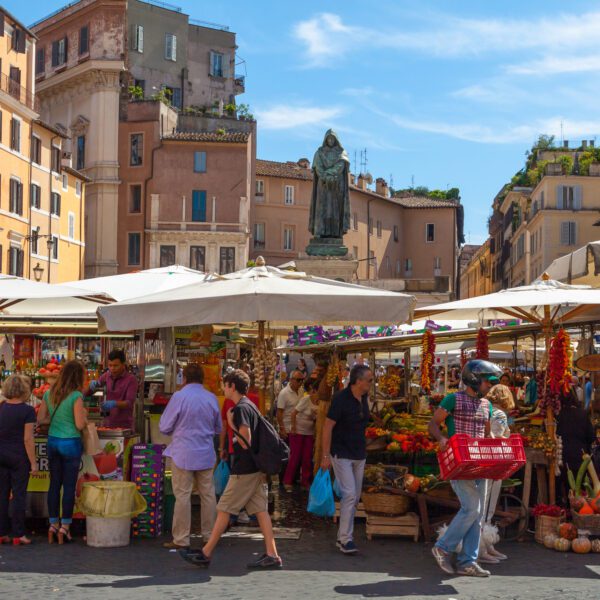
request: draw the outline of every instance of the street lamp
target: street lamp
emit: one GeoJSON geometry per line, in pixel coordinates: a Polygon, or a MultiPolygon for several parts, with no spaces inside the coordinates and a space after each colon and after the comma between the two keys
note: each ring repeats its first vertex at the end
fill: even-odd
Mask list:
{"type": "Polygon", "coordinates": [[[43,274],[43,269],[38,262],[34,268],[33,269],[34,277],[36,282],[40,282],[43,274]]]}
{"type": "Polygon", "coordinates": [[[53,237],[52,236],[48,236],[47,242],[48,254],[48,283],[50,283],[51,269],[51,256],[55,241],[53,237]]]}

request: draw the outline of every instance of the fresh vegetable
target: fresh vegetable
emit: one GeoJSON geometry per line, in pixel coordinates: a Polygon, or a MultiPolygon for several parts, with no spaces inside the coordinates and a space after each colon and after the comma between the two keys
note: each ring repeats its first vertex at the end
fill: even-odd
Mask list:
{"type": "Polygon", "coordinates": [[[535,517],[543,516],[560,517],[563,513],[563,509],[556,505],[552,505],[538,504],[532,509],[531,514],[535,517]]]}
{"type": "Polygon", "coordinates": [[[560,537],[569,540],[573,540],[577,537],[578,533],[576,526],[571,523],[562,523],[559,527],[558,533],[560,537]]]}
{"type": "Polygon", "coordinates": [[[597,495],[597,496],[589,501],[589,503],[594,512],[600,514],[600,494],[597,495]]]}
{"type": "Polygon", "coordinates": [[[597,474],[593,463],[589,454],[584,454],[583,457],[584,462],[588,461],[587,462],[587,467],[589,475],[592,481],[593,491],[594,498],[600,494],[600,479],[597,474]]]}
{"type": "Polygon", "coordinates": [[[571,546],[571,542],[569,539],[565,539],[565,538],[560,537],[555,540],[554,546],[554,550],[562,552],[567,552],[569,551],[571,546]]]}
{"type": "Polygon", "coordinates": [[[409,492],[415,493],[419,491],[420,485],[420,478],[415,476],[411,474],[407,474],[404,479],[404,489],[409,492]]]}
{"type": "Polygon", "coordinates": [[[580,554],[585,554],[590,552],[592,547],[591,542],[588,538],[583,536],[579,536],[579,537],[572,541],[572,548],[573,552],[580,554]]]}
{"type": "Polygon", "coordinates": [[[557,539],[559,539],[559,536],[554,533],[549,533],[544,536],[543,543],[546,548],[550,549],[554,549],[554,546],[557,539]]]}
{"type": "Polygon", "coordinates": [[[594,509],[590,506],[588,502],[584,500],[583,502],[583,506],[581,508],[578,512],[581,515],[593,515],[594,513],[594,509]]]}
{"type": "Polygon", "coordinates": [[[591,541],[591,551],[595,553],[600,553],[600,538],[598,538],[591,541]]]}

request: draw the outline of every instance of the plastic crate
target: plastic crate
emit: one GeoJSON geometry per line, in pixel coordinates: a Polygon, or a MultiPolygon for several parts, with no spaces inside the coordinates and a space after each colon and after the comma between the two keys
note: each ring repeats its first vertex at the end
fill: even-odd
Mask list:
{"type": "Polygon", "coordinates": [[[508,438],[501,438],[495,439],[489,438],[475,439],[463,434],[456,434],[451,438],[445,451],[438,453],[441,478],[446,480],[450,479],[459,480],[486,479],[502,480],[509,477],[527,463],[521,435],[512,435],[508,438]]]}

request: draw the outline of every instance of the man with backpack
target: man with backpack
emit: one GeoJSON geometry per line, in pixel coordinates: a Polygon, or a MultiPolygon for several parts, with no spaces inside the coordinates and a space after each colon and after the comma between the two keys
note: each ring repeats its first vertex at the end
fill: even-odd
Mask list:
{"type": "Polygon", "coordinates": [[[266,475],[275,473],[280,470],[287,448],[281,441],[272,427],[262,416],[246,396],[250,382],[249,376],[243,371],[239,369],[225,375],[223,379],[225,397],[233,402],[235,406],[227,413],[228,422],[234,434],[233,446],[234,452],[234,462],[227,486],[217,505],[217,518],[210,537],[201,550],[183,550],[179,553],[188,562],[201,567],[208,567],[219,540],[228,527],[230,515],[237,515],[245,507],[249,515],[256,515],[257,520],[265,541],[265,553],[257,560],[248,564],[248,568],[282,568],[282,561],[277,552],[270,516],[268,512],[268,491],[266,475]]]}

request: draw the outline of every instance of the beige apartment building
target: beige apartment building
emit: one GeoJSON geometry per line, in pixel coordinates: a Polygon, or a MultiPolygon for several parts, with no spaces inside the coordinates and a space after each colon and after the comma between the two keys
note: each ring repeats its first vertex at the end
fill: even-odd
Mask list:
{"type": "Polygon", "coordinates": [[[489,239],[481,245],[477,247],[461,270],[460,277],[460,298],[462,299],[491,293],[491,279],[490,272],[491,266],[490,241],[489,239]]]}
{"type": "MultiPolygon", "coordinates": [[[[359,261],[357,277],[360,281],[389,280],[404,280],[410,289],[412,281],[414,291],[419,291],[419,281],[424,291],[451,291],[455,288],[458,241],[457,216],[458,202],[410,196],[399,198],[391,197],[385,180],[377,178],[375,191],[369,189],[366,177],[357,176],[350,185],[351,229],[343,238],[351,256],[359,261]]],[[[251,212],[252,235],[250,253],[252,259],[262,254],[270,265],[284,264],[302,255],[309,241],[308,219],[312,190],[312,172],[308,158],[294,162],[256,161],[256,180],[251,212]]]]}

